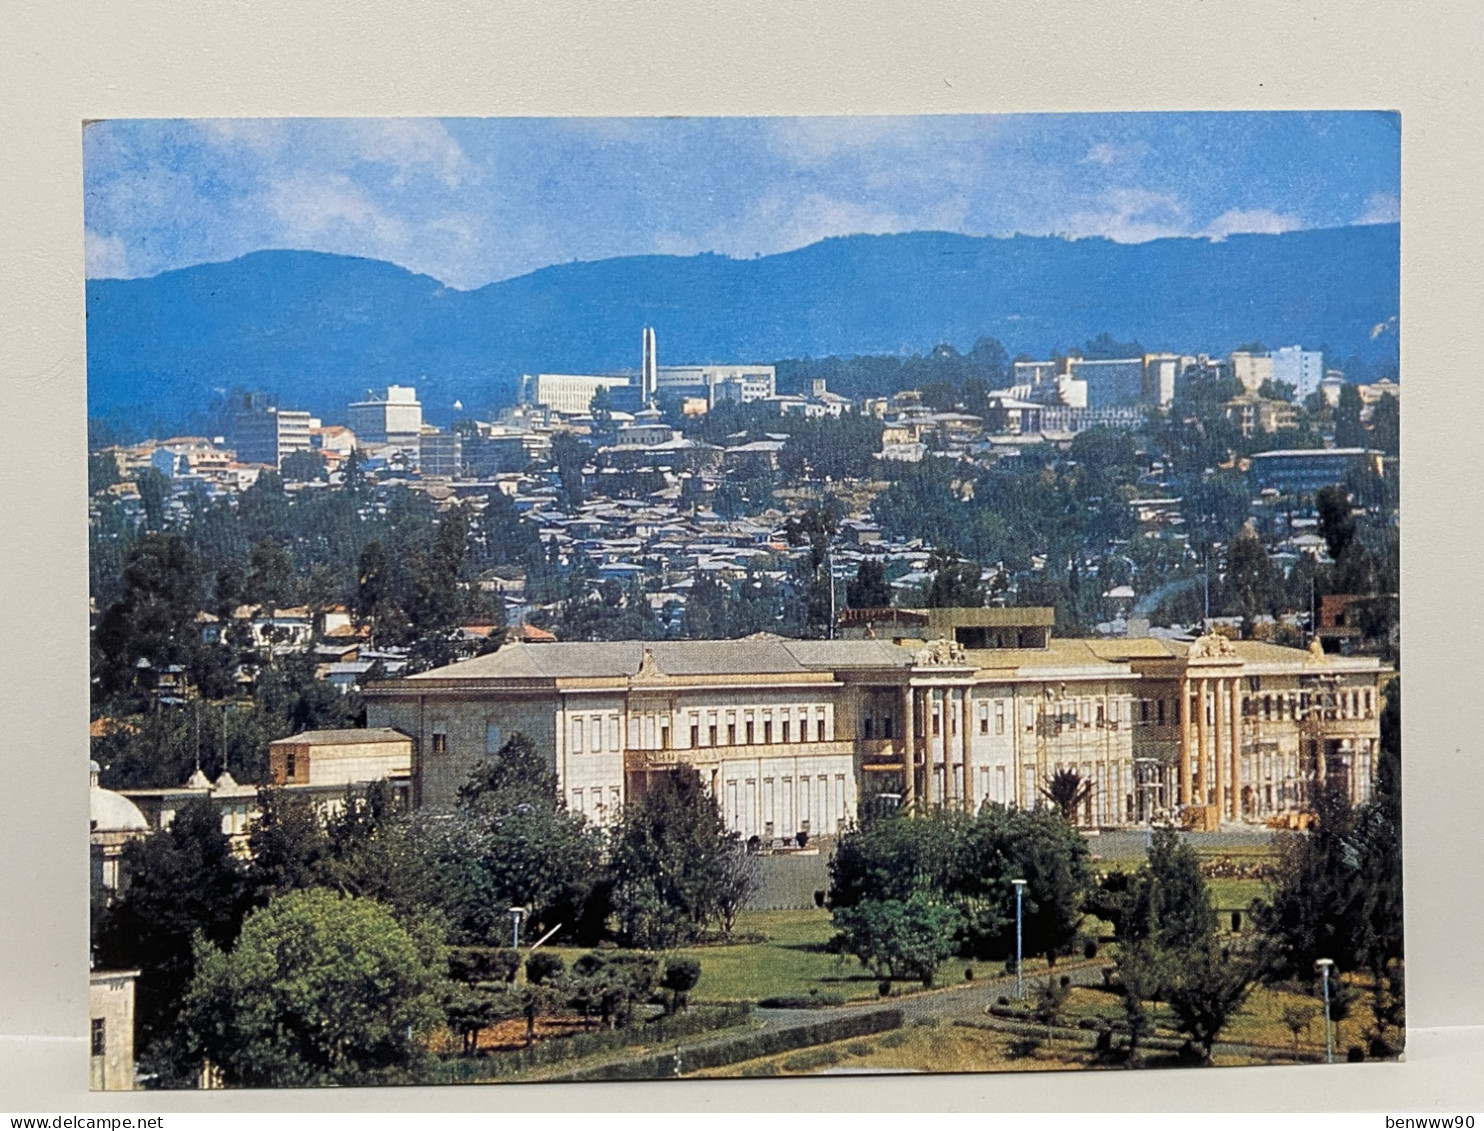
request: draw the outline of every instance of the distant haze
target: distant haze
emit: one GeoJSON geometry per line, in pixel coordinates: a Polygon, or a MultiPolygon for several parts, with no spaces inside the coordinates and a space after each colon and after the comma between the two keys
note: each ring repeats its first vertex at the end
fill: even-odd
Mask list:
{"type": "Polygon", "coordinates": [[[303,251],[267,251],[139,279],[88,280],[89,413],[137,423],[183,424],[208,407],[215,392],[236,387],[277,393],[285,407],[306,408],[330,421],[341,420],[348,402],[389,383],[415,384],[431,418],[447,422],[455,399],[480,414],[512,399],[520,373],[611,371],[637,368],[641,326],[656,326],[661,363],[768,362],[789,357],[925,352],[944,341],[966,351],[980,336],[998,337],[1012,354],[1063,352],[1104,331],[1152,350],[1224,353],[1250,340],[1328,348],[1333,357],[1395,358],[1399,287],[1399,227],[1395,223],[1210,239],[1172,238],[1136,243],[1020,236],[1006,239],[928,232],[829,239],[795,251],[745,260],[714,255],[626,257],[554,266],[465,292],[385,262],[303,251]]]}

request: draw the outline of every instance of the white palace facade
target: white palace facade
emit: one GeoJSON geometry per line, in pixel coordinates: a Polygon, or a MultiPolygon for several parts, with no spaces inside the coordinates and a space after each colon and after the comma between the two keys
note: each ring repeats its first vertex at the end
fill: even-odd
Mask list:
{"type": "Polygon", "coordinates": [[[1191,641],[1156,639],[1052,639],[1053,609],[852,610],[832,641],[798,641],[763,635],[744,640],[514,644],[491,654],[366,689],[368,726],[394,728],[411,737],[413,806],[447,809],[472,770],[517,731],[529,736],[552,765],[567,808],[605,825],[660,772],[691,765],[717,798],[729,829],[764,842],[836,834],[854,819],[863,796],[886,793],[911,803],[976,808],[987,801],[1026,808],[1045,803],[1043,789],[1054,772],[1070,768],[1093,787],[1077,818],[1085,827],[1132,827],[1152,816],[1178,818],[1191,827],[1262,821],[1300,809],[1316,780],[1340,780],[1357,803],[1368,797],[1376,760],[1381,684],[1391,673],[1375,660],[1210,636],[1191,641]]]}

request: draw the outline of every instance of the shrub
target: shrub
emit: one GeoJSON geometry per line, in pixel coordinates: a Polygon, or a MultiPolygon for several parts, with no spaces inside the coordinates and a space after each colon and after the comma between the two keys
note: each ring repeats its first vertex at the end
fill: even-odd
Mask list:
{"type": "Polygon", "coordinates": [[[565,973],[566,964],[560,955],[544,951],[538,951],[527,958],[525,970],[528,982],[534,985],[540,985],[558,980],[565,973]]]}

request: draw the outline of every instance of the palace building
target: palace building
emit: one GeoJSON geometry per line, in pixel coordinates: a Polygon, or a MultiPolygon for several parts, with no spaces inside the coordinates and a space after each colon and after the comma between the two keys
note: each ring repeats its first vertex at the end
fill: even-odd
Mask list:
{"type": "Polygon", "coordinates": [[[764,635],[740,640],[513,644],[487,655],[366,689],[368,724],[411,736],[413,806],[447,809],[471,771],[516,732],[527,734],[551,761],[565,805],[604,825],[657,774],[684,764],[695,768],[717,799],[729,829],[764,842],[836,834],[854,819],[861,799],[883,793],[910,803],[976,808],[986,801],[1027,808],[1045,803],[1043,788],[1057,770],[1071,769],[1092,786],[1077,821],[1088,828],[1134,827],[1152,816],[1178,818],[1191,827],[1269,820],[1299,809],[1317,780],[1340,780],[1357,803],[1368,797],[1376,759],[1381,682],[1392,673],[1375,660],[1210,636],[1190,641],[1142,638],[1056,639],[1053,609],[850,610],[841,621],[838,640],[799,641],[764,635]]]}

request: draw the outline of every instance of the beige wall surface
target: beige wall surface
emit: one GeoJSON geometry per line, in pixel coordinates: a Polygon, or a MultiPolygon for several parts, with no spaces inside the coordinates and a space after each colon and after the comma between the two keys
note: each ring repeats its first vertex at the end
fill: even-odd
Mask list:
{"type": "Polygon", "coordinates": [[[1470,413],[1451,410],[1450,383],[1471,378],[1472,333],[1484,301],[1477,191],[1484,164],[1477,0],[1191,3],[1175,0],[920,3],[644,2],[604,5],[565,0],[431,6],[406,0],[322,0],[315,4],[182,5],[160,0],[10,3],[0,44],[0,97],[7,143],[1,149],[0,375],[7,400],[7,441],[0,449],[1,690],[7,739],[0,763],[5,859],[27,861],[0,874],[0,1085],[7,1106],[20,1111],[333,1110],[488,1109],[488,1091],[452,1088],[199,1096],[87,1095],[87,877],[81,837],[87,794],[76,785],[87,727],[84,327],[80,120],[134,116],[479,114],[742,114],[964,112],[1187,108],[1372,108],[1402,111],[1406,408],[1404,565],[1410,1029],[1407,1064],[1185,1073],[1061,1074],[1052,1089],[1037,1074],[941,1078],[928,1089],[893,1078],[523,1087],[498,1096],[502,1109],[1068,1109],[1470,1111],[1484,1107],[1481,954],[1484,926],[1477,871],[1458,864],[1483,857],[1473,707],[1480,633],[1478,488],[1484,456],[1470,413]]]}

